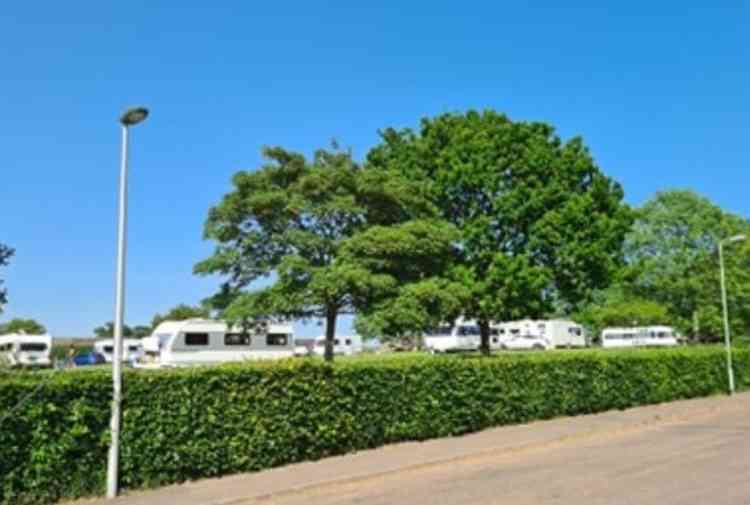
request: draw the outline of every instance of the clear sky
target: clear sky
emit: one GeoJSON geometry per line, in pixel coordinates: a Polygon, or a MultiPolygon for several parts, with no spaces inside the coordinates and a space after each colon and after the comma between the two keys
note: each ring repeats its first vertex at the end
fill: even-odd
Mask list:
{"type": "MultiPolygon", "coordinates": [[[[175,1],[69,2],[8,2],[0,13],[0,241],[17,248],[11,267],[0,272],[6,278],[10,301],[2,318],[34,317],[46,324],[54,336],[88,335],[97,324],[113,319],[117,179],[120,133],[116,117],[128,104],[147,104],[152,117],[132,131],[127,322],[136,325],[180,302],[194,303],[213,292],[220,279],[193,277],[192,265],[213,250],[201,237],[206,212],[228,189],[232,173],[259,166],[261,145],[282,145],[308,154],[335,136],[360,159],[377,140],[377,129],[389,126],[416,126],[420,117],[470,108],[495,108],[517,119],[551,121],[564,138],[582,134],[603,170],[624,184],[628,201],[637,205],[660,188],[691,187],[731,211],[749,216],[750,100],[750,4],[746,1],[703,3],[703,7],[676,1],[597,2],[563,7],[561,2],[386,1],[376,2],[221,2],[175,1]]],[[[304,334],[319,333],[314,326],[299,329],[304,334]]]]}

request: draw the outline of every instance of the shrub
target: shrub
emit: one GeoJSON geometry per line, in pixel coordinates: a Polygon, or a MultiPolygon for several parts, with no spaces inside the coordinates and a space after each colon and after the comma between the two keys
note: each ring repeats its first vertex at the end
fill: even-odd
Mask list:
{"type": "MultiPolygon", "coordinates": [[[[721,347],[695,347],[679,349],[532,353],[499,356],[491,358],[406,355],[344,359],[330,366],[315,359],[160,371],[131,371],[126,373],[121,458],[121,482],[124,488],[133,489],[265,468],[404,441],[456,435],[489,427],[567,415],[575,415],[714,394],[727,390],[723,352],[721,347]]],[[[111,378],[105,371],[77,371],[0,377],[0,412],[6,412],[29,395],[33,397],[0,425],[0,504],[48,503],[61,499],[102,493],[104,489],[111,378]]],[[[738,387],[750,386],[750,348],[735,352],[738,387]]]]}

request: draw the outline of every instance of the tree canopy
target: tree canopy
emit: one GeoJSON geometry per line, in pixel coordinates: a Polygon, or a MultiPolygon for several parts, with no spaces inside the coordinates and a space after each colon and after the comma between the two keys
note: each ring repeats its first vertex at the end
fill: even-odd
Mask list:
{"type": "MultiPolygon", "coordinates": [[[[239,322],[271,315],[283,318],[321,318],[326,322],[326,359],[332,359],[336,323],[338,316],[372,304],[392,294],[398,286],[399,275],[410,263],[403,263],[398,271],[390,271],[349,252],[361,240],[396,230],[403,237],[416,232],[435,236],[443,229],[431,220],[437,212],[425,197],[423,183],[410,180],[387,170],[369,170],[354,162],[350,154],[339,150],[335,144],[331,150],[317,150],[312,160],[279,147],[263,149],[268,162],[257,170],[239,172],[233,178],[233,190],[216,206],[211,209],[205,228],[205,237],[218,243],[214,255],[196,265],[197,274],[220,274],[226,278],[221,290],[213,300],[226,319],[239,322]],[[253,282],[264,277],[271,277],[271,285],[252,291],[247,291],[253,282]],[[434,225],[435,233],[424,232],[434,225]],[[418,219],[419,225],[405,224],[418,219]]],[[[413,252],[419,256],[421,249],[410,251],[405,242],[400,242],[402,258],[406,258],[413,252]]],[[[382,245],[384,240],[370,240],[370,245],[382,245]]],[[[377,256],[377,250],[369,250],[369,257],[377,256]]]]}
{"type": "MultiPolygon", "coordinates": [[[[141,338],[151,335],[151,329],[149,326],[141,325],[131,327],[126,324],[123,327],[123,337],[134,338],[141,338]]],[[[96,337],[101,338],[112,338],[114,335],[114,323],[111,320],[103,325],[97,327],[93,330],[96,337]]]]}
{"type": "Polygon", "coordinates": [[[154,315],[151,324],[151,328],[154,329],[162,322],[167,321],[182,321],[195,318],[206,318],[210,317],[210,308],[199,306],[193,306],[185,304],[179,304],[168,311],[163,315],[158,313],[154,315]]]}
{"type": "MultiPolygon", "coordinates": [[[[623,287],[630,296],[652,300],[667,307],[676,325],[684,332],[696,338],[717,339],[722,335],[720,287],[717,249],[719,240],[741,233],[750,234],[750,220],[724,211],[707,199],[691,191],[683,190],[671,190],[658,193],[637,210],[637,219],[625,242],[625,252],[628,264],[624,277],[623,287]]],[[[728,297],[732,325],[736,332],[750,332],[750,246],[746,242],[732,245],[726,252],[728,297]]]]}
{"type": "Polygon", "coordinates": [[[489,353],[489,321],[541,316],[560,306],[569,312],[589,301],[592,291],[608,286],[622,263],[622,244],[632,222],[631,210],[624,204],[622,187],[601,172],[580,137],[563,143],[550,125],[534,122],[515,122],[493,111],[470,111],[464,114],[446,114],[422,121],[420,131],[388,129],[382,132],[382,143],[369,151],[367,165],[390,172],[395,171],[424,186],[430,199],[440,210],[441,216],[459,230],[458,263],[445,274],[447,278],[465,287],[470,294],[463,304],[463,315],[478,320],[482,334],[482,350],[489,353]]]}
{"type": "Polygon", "coordinates": [[[46,327],[33,319],[27,319],[15,318],[6,323],[0,325],[0,335],[5,334],[14,334],[18,333],[30,335],[42,335],[46,333],[46,327]]]}
{"type": "MultiPolygon", "coordinates": [[[[14,255],[14,250],[4,244],[0,243],[0,267],[8,266],[10,258],[14,255]]],[[[7,303],[7,290],[2,287],[4,282],[2,278],[0,278],[0,313],[2,313],[4,305],[7,303]]]]}

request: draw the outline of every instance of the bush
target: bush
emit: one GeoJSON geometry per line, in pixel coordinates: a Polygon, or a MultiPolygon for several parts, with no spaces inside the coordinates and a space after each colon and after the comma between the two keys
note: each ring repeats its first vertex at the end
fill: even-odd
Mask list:
{"type": "MultiPolygon", "coordinates": [[[[694,347],[681,349],[531,353],[482,358],[436,357],[409,355],[342,360],[330,366],[315,359],[149,372],[126,372],[121,460],[121,482],[124,488],[134,489],[232,473],[253,471],[402,441],[456,435],[489,427],[567,415],[576,415],[714,394],[727,390],[723,352],[721,347],[694,347]]],[[[0,379],[0,412],[6,412],[30,394],[34,396],[0,426],[0,504],[45,503],[104,492],[111,377],[104,371],[74,371],[10,376],[0,379]]],[[[738,386],[750,386],[750,348],[735,352],[738,386]]]]}

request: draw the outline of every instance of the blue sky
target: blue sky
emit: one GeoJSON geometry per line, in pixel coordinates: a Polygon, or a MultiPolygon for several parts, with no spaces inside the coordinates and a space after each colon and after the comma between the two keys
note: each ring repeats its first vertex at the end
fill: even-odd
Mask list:
{"type": "MultiPolygon", "coordinates": [[[[150,106],[152,117],[132,131],[127,322],[136,325],[180,302],[194,303],[213,292],[220,279],[193,277],[191,267],[213,249],[200,235],[207,210],[227,191],[232,173],[258,166],[262,145],[280,145],[308,153],[335,137],[361,158],[377,140],[378,128],[416,125],[421,117],[470,108],[495,108],[517,119],[551,121],[564,138],[582,134],[603,170],[624,184],[628,201],[637,205],[660,188],[693,188],[731,211],[750,217],[748,118],[750,114],[750,55],[747,34],[750,3],[721,1],[708,8],[675,1],[634,1],[604,6],[602,2],[563,7],[559,2],[369,2],[226,2],[71,2],[10,2],[0,14],[0,240],[18,250],[10,268],[1,271],[11,295],[3,319],[31,316],[44,322],[55,336],[88,335],[93,327],[112,318],[119,130],[116,117],[130,103],[150,106]]],[[[302,334],[319,333],[318,327],[300,327],[302,334]]]]}

